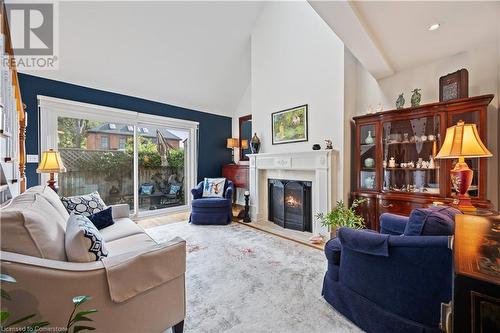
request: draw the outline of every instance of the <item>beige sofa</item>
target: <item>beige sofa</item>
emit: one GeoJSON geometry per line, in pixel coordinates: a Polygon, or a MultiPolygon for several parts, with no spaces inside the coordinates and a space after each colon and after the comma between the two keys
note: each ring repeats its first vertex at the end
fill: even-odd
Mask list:
{"type": "Polygon", "coordinates": [[[185,242],[178,237],[166,243],[157,243],[140,227],[130,219],[127,205],[112,206],[114,225],[101,230],[109,253],[108,257],[102,261],[83,263],[74,263],[65,261],[64,240],[65,224],[69,216],[55,192],[44,186],[37,186],[17,197],[0,211],[1,241],[1,272],[15,277],[18,283],[2,285],[10,294],[12,301],[2,301],[2,309],[8,309],[14,319],[36,312],[36,319],[50,322],[50,327],[65,327],[72,308],[72,297],[80,295],[92,296],[91,300],[83,305],[82,309],[96,308],[98,312],[89,316],[95,320],[89,325],[96,328],[96,332],[145,332],[160,333],[172,326],[175,333],[182,331],[185,314],[185,269],[186,255],[185,242]]]}

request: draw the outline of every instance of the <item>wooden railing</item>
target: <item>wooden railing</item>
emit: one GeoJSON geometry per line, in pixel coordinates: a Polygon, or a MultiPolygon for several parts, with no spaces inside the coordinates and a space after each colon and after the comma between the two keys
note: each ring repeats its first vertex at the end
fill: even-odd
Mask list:
{"type": "MultiPolygon", "coordinates": [[[[26,177],[25,172],[26,158],[25,145],[27,120],[26,105],[22,103],[21,93],[16,65],[14,60],[14,52],[12,46],[10,31],[6,11],[5,4],[2,4],[0,9],[1,21],[1,31],[5,38],[5,50],[9,57],[8,65],[12,78],[12,84],[14,89],[15,101],[16,101],[15,106],[17,112],[18,128],[18,137],[16,141],[14,137],[10,139],[14,140],[9,144],[15,145],[17,140],[17,156],[7,156],[12,160],[17,161],[19,170],[19,176],[17,180],[19,183],[19,192],[23,193],[26,189],[26,177]]],[[[6,110],[6,112],[11,112],[11,110],[6,110]]]]}

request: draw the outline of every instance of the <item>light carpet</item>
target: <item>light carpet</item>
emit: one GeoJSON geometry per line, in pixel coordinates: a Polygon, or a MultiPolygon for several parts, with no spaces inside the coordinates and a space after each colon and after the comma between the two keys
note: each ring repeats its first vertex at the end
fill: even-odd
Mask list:
{"type": "Polygon", "coordinates": [[[277,237],[252,228],[233,223],[226,226],[201,226],[184,223],[178,223],[152,228],[147,230],[157,241],[166,241],[178,235],[187,241],[187,270],[186,277],[187,317],[185,321],[185,333],[259,332],[346,332],[353,333],[362,331],[331,307],[321,296],[322,281],[326,268],[326,259],[323,252],[298,243],[277,237]]]}

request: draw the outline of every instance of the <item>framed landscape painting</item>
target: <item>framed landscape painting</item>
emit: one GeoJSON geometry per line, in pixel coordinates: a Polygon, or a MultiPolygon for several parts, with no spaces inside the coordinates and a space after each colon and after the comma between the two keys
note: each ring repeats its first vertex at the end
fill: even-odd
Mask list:
{"type": "Polygon", "coordinates": [[[308,120],[307,116],[308,108],[308,104],[272,113],[272,145],[280,144],[307,141],[308,141],[308,120]]]}

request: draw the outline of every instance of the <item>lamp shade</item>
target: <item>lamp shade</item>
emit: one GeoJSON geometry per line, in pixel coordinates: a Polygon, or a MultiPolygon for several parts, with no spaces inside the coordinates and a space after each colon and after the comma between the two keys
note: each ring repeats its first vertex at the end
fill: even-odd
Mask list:
{"type": "Polygon", "coordinates": [[[241,141],[241,148],[243,149],[247,149],[249,148],[248,141],[249,140],[243,139],[241,141]]]}
{"type": "Polygon", "coordinates": [[[239,140],[236,138],[228,138],[227,141],[227,148],[238,148],[239,144],[239,140]]]}
{"type": "Polygon", "coordinates": [[[66,172],[66,169],[63,164],[60,156],[59,152],[50,149],[42,153],[42,157],[38,167],[36,171],[38,173],[59,173],[66,172]]]}
{"type": "Polygon", "coordinates": [[[484,157],[491,157],[492,153],[485,147],[480,138],[478,133],[476,124],[465,124],[464,121],[459,121],[457,125],[447,128],[444,142],[440,150],[436,156],[436,158],[441,159],[467,158],[484,157]]]}

